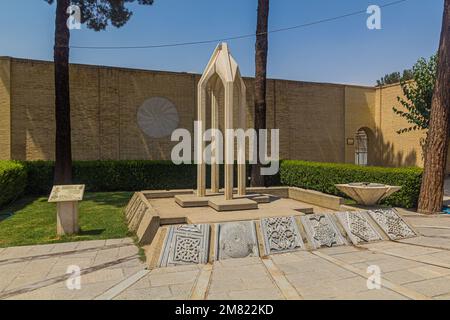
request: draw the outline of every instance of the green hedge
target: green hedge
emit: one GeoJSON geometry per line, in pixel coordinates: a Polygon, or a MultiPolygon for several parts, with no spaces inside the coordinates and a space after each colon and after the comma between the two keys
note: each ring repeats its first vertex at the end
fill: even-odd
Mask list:
{"type": "Polygon", "coordinates": [[[402,189],[391,196],[385,199],[382,203],[387,205],[408,208],[416,207],[420,190],[422,169],[418,168],[395,168],[373,167],[365,167],[349,164],[322,163],[292,160],[286,160],[281,162],[280,171],[281,184],[315,190],[329,194],[344,196],[335,186],[335,184],[358,182],[368,182],[379,183],[402,186],[402,189]]]}
{"type": "Polygon", "coordinates": [[[27,174],[25,169],[23,165],[17,162],[11,161],[0,161],[0,207],[11,202],[16,199],[24,192],[27,182],[27,174]]]}
{"type": "MultiPolygon", "coordinates": [[[[86,190],[95,192],[100,191],[132,191],[150,189],[164,189],[193,188],[196,182],[196,166],[192,165],[175,165],[170,161],[73,161],[73,184],[81,183],[86,185],[86,190]]],[[[53,184],[53,180],[54,162],[46,161],[31,161],[24,163],[28,173],[28,184],[26,190],[28,194],[44,195],[49,193],[53,184]]]]}
{"type": "MultiPolygon", "coordinates": [[[[280,184],[316,190],[333,195],[345,196],[333,186],[338,183],[361,182],[373,182],[402,186],[401,190],[383,201],[384,204],[409,208],[416,206],[420,188],[422,170],[418,168],[396,168],[364,167],[347,164],[321,163],[292,160],[282,160],[280,166],[280,174],[269,178],[271,186],[280,184]]],[[[134,191],[139,190],[196,188],[196,165],[175,165],[170,161],[125,161],[74,161],[73,166],[73,182],[85,184],[87,191],[134,191]]],[[[30,161],[26,162],[0,161],[0,206],[4,205],[20,195],[25,190],[27,194],[40,195],[48,195],[53,185],[53,179],[54,163],[49,161],[30,161]]],[[[221,167],[221,184],[223,184],[223,165],[221,167]]],[[[209,167],[207,173],[207,186],[209,182],[209,167]]],[[[251,174],[248,167],[247,173],[251,174]]]]}
{"type": "MultiPolygon", "coordinates": [[[[191,189],[196,188],[196,182],[197,166],[193,164],[189,165],[184,164],[180,165],[176,165],[169,161],[163,161],[143,160],[131,161],[127,160],[115,161],[73,161],[73,183],[86,184],[86,190],[95,192],[100,191],[104,192],[111,191],[125,191],[177,189],[191,189]]],[[[28,161],[30,162],[23,162],[27,170],[28,176],[27,194],[45,195],[49,194],[53,184],[53,179],[54,163],[49,161],[28,161]]],[[[220,166],[220,180],[223,185],[223,166],[220,166]]],[[[208,187],[210,180],[210,171],[208,167],[206,181],[208,187]]],[[[236,179],[237,170],[234,170],[236,179]]]]}

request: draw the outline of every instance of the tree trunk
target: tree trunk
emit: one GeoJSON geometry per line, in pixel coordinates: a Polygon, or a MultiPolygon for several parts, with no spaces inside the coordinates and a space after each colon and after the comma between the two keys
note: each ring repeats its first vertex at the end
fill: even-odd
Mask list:
{"type": "Polygon", "coordinates": [[[432,214],[442,211],[444,182],[450,131],[450,0],[445,0],[444,5],[444,14],[438,56],[437,75],[435,89],[433,96],[431,109],[430,122],[425,155],[424,169],[421,188],[418,205],[418,212],[426,214],[432,214]]]}
{"type": "Polygon", "coordinates": [[[68,16],[66,10],[70,4],[70,0],[57,0],[55,26],[54,63],[55,97],[55,120],[56,124],[55,143],[55,161],[54,184],[70,184],[72,181],[72,163],[71,140],[70,107],[69,70],[69,53],[70,31],[66,24],[68,16]]]}
{"type": "MultiPolygon", "coordinates": [[[[267,63],[268,41],[268,26],[269,4],[269,0],[258,0],[257,19],[256,41],[255,48],[255,96],[254,101],[255,105],[254,116],[254,126],[255,130],[264,129],[266,128],[266,75],[267,63]]],[[[261,165],[259,160],[257,164],[252,165],[251,176],[251,186],[264,186],[264,176],[261,175],[261,165]]],[[[258,137],[258,151],[261,144],[259,140],[259,134],[258,137]]]]}

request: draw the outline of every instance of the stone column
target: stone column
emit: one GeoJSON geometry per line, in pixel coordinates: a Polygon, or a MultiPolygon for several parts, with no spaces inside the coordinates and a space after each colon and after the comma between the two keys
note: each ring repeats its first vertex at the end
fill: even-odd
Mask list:
{"type": "Polygon", "coordinates": [[[211,148],[212,153],[211,164],[211,193],[219,193],[219,165],[217,155],[218,152],[221,152],[221,150],[218,150],[219,144],[218,146],[216,132],[219,128],[218,100],[217,99],[215,90],[218,86],[213,86],[211,89],[211,129],[213,129],[212,135],[211,148]]]}
{"type": "Polygon", "coordinates": [[[234,148],[234,135],[229,133],[229,129],[233,129],[233,90],[234,82],[225,82],[225,109],[224,114],[225,124],[224,128],[225,128],[225,166],[225,199],[229,200],[233,199],[233,184],[234,148]]]}
{"type": "Polygon", "coordinates": [[[203,157],[205,146],[203,135],[205,131],[206,105],[206,90],[204,84],[199,84],[198,89],[198,106],[197,111],[198,115],[197,142],[197,196],[201,197],[205,196],[206,192],[206,187],[205,183],[206,177],[206,168],[205,163],[203,157]]]}
{"type": "MultiPolygon", "coordinates": [[[[238,153],[238,195],[246,195],[246,175],[245,152],[245,139],[244,144],[239,146],[238,153]]],[[[239,110],[239,127],[243,129],[245,133],[246,127],[246,89],[241,79],[240,88],[241,88],[240,92],[239,103],[240,101],[239,110]]]]}

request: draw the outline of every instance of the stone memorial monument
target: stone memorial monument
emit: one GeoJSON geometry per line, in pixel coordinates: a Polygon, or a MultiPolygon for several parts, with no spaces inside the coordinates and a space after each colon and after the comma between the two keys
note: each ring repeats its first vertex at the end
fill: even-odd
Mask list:
{"type": "Polygon", "coordinates": [[[57,203],[57,235],[69,235],[78,233],[79,229],[78,220],[78,202],[83,199],[85,185],[55,185],[52,189],[48,202],[53,203],[57,203]]]}
{"type": "Polygon", "coordinates": [[[353,212],[340,212],[336,213],[337,218],[347,233],[349,237],[353,244],[357,245],[363,243],[374,241],[384,240],[374,227],[370,223],[366,216],[366,212],[361,212],[355,211],[353,212]]]}
{"type": "Polygon", "coordinates": [[[304,249],[304,245],[294,216],[290,216],[288,217],[273,217],[261,219],[261,226],[265,247],[265,251],[267,255],[275,253],[280,253],[304,249]]]}
{"type": "Polygon", "coordinates": [[[318,249],[322,247],[330,247],[343,245],[347,244],[347,242],[340,232],[337,226],[334,222],[330,215],[326,214],[313,214],[306,216],[301,216],[301,220],[307,234],[309,243],[313,249],[318,249]]]}
{"type": "Polygon", "coordinates": [[[215,250],[216,256],[216,260],[235,258],[255,257],[259,256],[258,242],[257,240],[255,223],[252,221],[239,221],[237,222],[232,222],[220,223],[216,225],[216,246],[215,250]]]}
{"type": "Polygon", "coordinates": [[[403,219],[394,209],[389,209],[383,210],[371,210],[367,212],[387,235],[391,240],[398,240],[417,236],[416,232],[414,231],[412,227],[407,224],[403,219]]]}
{"type": "Polygon", "coordinates": [[[246,196],[246,160],[245,141],[237,144],[236,158],[234,154],[235,150],[235,138],[233,130],[238,129],[246,130],[246,114],[247,110],[246,87],[240,73],[238,65],[232,56],[226,43],[220,43],[213,53],[198,83],[197,102],[198,100],[196,130],[196,149],[195,154],[197,162],[197,188],[194,195],[175,195],[175,200],[181,207],[194,207],[209,206],[219,211],[254,209],[258,207],[257,201],[246,196]],[[206,176],[205,141],[204,136],[207,129],[206,125],[208,121],[207,114],[211,114],[211,140],[210,150],[211,154],[211,190],[207,193],[206,186],[206,176]],[[219,193],[219,168],[220,160],[224,160],[224,194],[219,193]],[[237,159],[237,196],[233,195],[234,182],[233,177],[234,163],[237,159]],[[224,119],[223,132],[219,130],[222,126],[218,123],[220,118],[224,119]],[[233,123],[235,118],[238,123],[233,123]],[[218,133],[222,133],[220,138],[218,133]]]}
{"type": "Polygon", "coordinates": [[[190,264],[204,264],[208,262],[209,244],[209,238],[210,226],[207,224],[192,224],[188,225],[171,226],[166,237],[159,263],[157,264],[161,267],[190,264]]]}

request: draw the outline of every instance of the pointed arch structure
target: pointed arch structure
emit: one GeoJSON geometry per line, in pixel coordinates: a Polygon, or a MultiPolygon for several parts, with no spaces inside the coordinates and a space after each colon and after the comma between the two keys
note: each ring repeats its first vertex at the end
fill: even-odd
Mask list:
{"type": "MultiPolygon", "coordinates": [[[[206,164],[203,158],[205,147],[203,136],[205,132],[206,121],[207,95],[211,91],[210,103],[211,111],[211,129],[219,129],[219,112],[223,112],[224,116],[224,126],[225,132],[224,136],[225,196],[225,200],[233,200],[234,136],[229,133],[230,129],[234,129],[233,118],[234,113],[238,111],[238,127],[246,131],[246,88],[241,76],[238,65],[232,56],[226,43],[220,43],[215,49],[198,83],[197,134],[197,196],[202,197],[206,195],[206,164]],[[224,102],[224,106],[223,110],[219,110],[219,91],[223,89],[224,102]],[[234,102],[238,101],[237,106],[234,102]]],[[[219,146],[212,130],[211,147],[212,152],[211,163],[211,192],[216,194],[219,190],[219,165],[216,152],[219,146]]],[[[246,187],[245,145],[238,145],[237,155],[238,165],[238,195],[246,195],[246,187]]]]}

